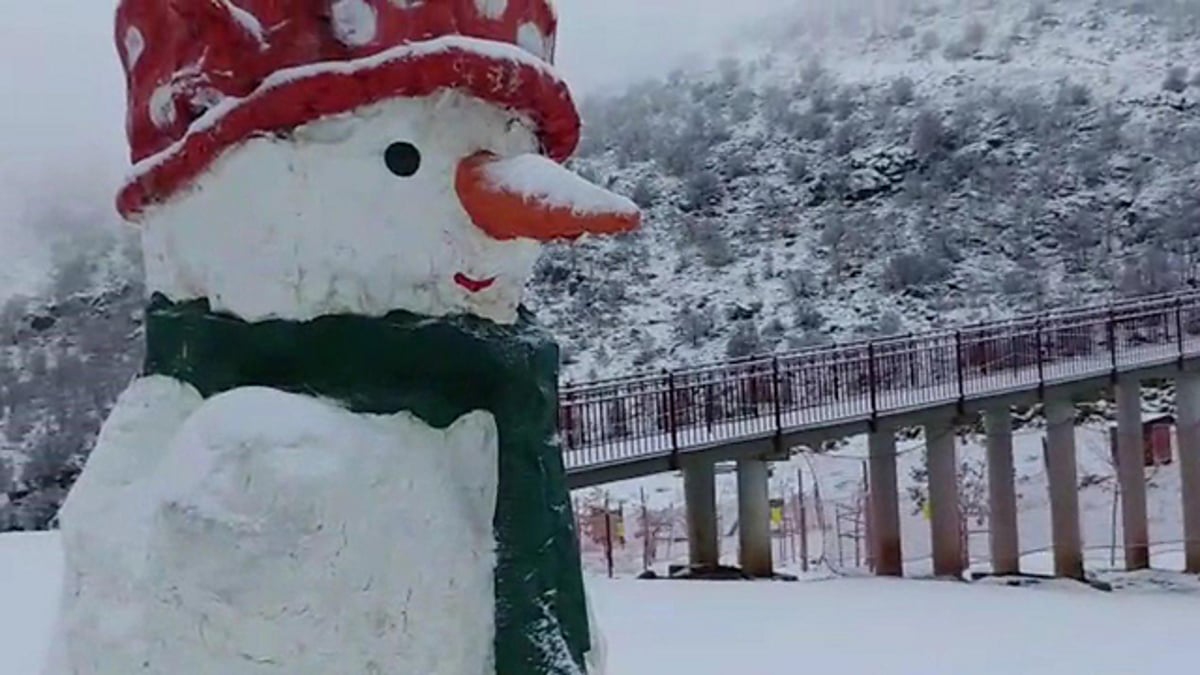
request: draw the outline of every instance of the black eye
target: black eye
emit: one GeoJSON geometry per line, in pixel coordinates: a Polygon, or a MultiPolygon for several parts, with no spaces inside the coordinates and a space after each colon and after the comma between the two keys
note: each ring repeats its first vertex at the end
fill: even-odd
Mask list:
{"type": "Polygon", "coordinates": [[[416,174],[420,168],[421,162],[421,153],[413,144],[405,142],[397,142],[390,145],[385,152],[385,162],[389,170],[398,177],[410,177],[416,174]]]}

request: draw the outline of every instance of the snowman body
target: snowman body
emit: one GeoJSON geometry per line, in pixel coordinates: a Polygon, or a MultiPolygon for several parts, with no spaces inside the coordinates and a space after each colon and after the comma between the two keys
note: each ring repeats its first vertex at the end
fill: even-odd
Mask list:
{"type": "Polygon", "coordinates": [[[483,412],[466,415],[446,430],[434,429],[410,414],[360,416],[326,401],[264,388],[242,388],[205,400],[190,386],[162,376],[139,380],[123,395],[95,450],[86,476],[62,512],[68,549],[67,604],[56,673],[78,675],[126,675],[130,673],[221,673],[231,675],[353,673],[425,673],[449,675],[494,674],[494,532],[498,446],[494,418],[483,412]]]}

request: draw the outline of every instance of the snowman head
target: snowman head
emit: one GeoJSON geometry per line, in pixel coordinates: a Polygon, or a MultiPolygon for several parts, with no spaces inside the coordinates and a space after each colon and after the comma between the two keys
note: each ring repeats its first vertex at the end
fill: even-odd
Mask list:
{"type": "Polygon", "coordinates": [[[217,308],[251,321],[272,318],[303,320],[331,314],[381,315],[399,309],[434,316],[470,313],[500,322],[512,322],[542,241],[632,230],[640,222],[636,206],[571,174],[554,162],[570,155],[578,141],[579,119],[567,89],[551,68],[556,20],[547,0],[431,1],[399,4],[391,0],[242,0],[238,2],[125,0],[118,13],[118,42],[130,82],[129,131],[135,164],[133,175],[117,200],[123,215],[142,226],[149,288],[177,301],[204,298],[217,308]]]}
{"type": "Polygon", "coordinates": [[[268,318],[306,319],[338,313],[377,315],[400,309],[432,316],[470,313],[500,322],[513,322],[542,241],[628,227],[637,207],[586,182],[537,153],[537,138],[525,122],[500,108],[452,91],[423,98],[390,100],[300,126],[286,136],[253,138],[226,153],[180,194],[144,217],[143,236],[149,286],[175,299],[207,297],[214,307],[252,321],[268,318]]]}

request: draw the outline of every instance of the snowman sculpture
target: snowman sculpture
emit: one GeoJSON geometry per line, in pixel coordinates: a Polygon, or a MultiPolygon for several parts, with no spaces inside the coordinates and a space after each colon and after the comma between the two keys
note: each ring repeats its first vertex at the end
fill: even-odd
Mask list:
{"type": "Polygon", "coordinates": [[[46,675],[561,675],[599,672],[596,632],[589,618],[556,428],[558,350],[520,304],[542,242],[629,231],[640,224],[636,206],[561,169],[578,141],[579,119],[566,86],[552,68],[557,16],[548,0],[124,0],[117,9],[117,45],[127,72],[133,175],[118,197],[119,211],[142,231],[148,289],[146,367],[107,419],[86,469],[61,512],[66,568],[61,611],[46,675]]]}

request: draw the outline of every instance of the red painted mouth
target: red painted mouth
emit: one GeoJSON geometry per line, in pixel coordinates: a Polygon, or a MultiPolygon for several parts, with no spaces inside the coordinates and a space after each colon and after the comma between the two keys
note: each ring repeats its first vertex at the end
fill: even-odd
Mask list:
{"type": "Polygon", "coordinates": [[[457,284],[471,293],[478,293],[488,289],[494,285],[496,281],[495,277],[484,280],[477,280],[469,277],[462,273],[455,274],[454,280],[457,284]]]}

